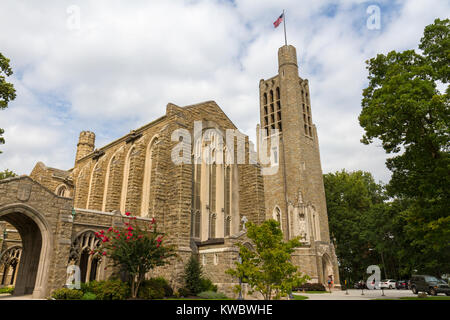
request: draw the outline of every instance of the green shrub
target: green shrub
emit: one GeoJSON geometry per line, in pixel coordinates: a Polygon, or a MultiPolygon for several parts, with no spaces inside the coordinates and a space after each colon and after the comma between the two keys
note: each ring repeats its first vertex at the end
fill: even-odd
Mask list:
{"type": "Polygon", "coordinates": [[[219,292],[211,291],[203,291],[205,292],[200,292],[198,295],[198,297],[200,297],[204,299],[227,299],[228,297],[224,294],[219,292]]]}
{"type": "Polygon", "coordinates": [[[52,297],[57,300],[79,300],[83,297],[83,293],[81,290],[65,288],[55,290],[52,294],[52,297]]]}
{"type": "Polygon", "coordinates": [[[217,286],[213,284],[211,280],[206,278],[201,278],[200,281],[200,292],[210,291],[217,292],[217,286]]]}
{"type": "Polygon", "coordinates": [[[5,294],[5,293],[9,294],[13,294],[14,290],[14,287],[3,287],[5,288],[0,288],[0,294],[5,294]]]}
{"type": "Polygon", "coordinates": [[[302,290],[309,291],[326,291],[326,289],[324,285],[320,283],[305,283],[299,287],[294,289],[293,291],[304,291],[302,290]]]}
{"type": "Polygon", "coordinates": [[[97,296],[93,293],[91,292],[88,292],[84,293],[84,294],[82,298],[82,300],[97,300],[97,296]]]}
{"type": "Polygon", "coordinates": [[[152,278],[148,280],[145,280],[141,283],[138,294],[138,297],[144,299],[161,299],[164,297],[169,297],[173,296],[173,290],[170,286],[167,280],[161,277],[156,278],[152,278]]]}
{"type": "Polygon", "coordinates": [[[102,300],[123,300],[127,299],[130,295],[130,289],[128,284],[119,280],[108,280],[106,281],[94,281],[90,282],[86,288],[87,292],[90,292],[96,295],[97,299],[102,300]]]}
{"type": "Polygon", "coordinates": [[[202,291],[201,288],[201,282],[202,268],[199,262],[196,257],[192,256],[191,256],[185,268],[185,288],[188,289],[190,293],[196,294],[202,291]]]}
{"type": "Polygon", "coordinates": [[[182,287],[184,288],[180,288],[178,291],[178,293],[180,297],[186,297],[191,295],[191,293],[189,289],[182,287]]]}

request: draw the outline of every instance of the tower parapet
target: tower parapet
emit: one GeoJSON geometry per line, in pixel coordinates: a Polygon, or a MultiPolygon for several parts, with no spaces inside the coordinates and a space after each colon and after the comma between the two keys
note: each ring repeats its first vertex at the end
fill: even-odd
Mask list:
{"type": "Polygon", "coordinates": [[[82,131],[79,136],[79,140],[77,146],[77,150],[75,162],[79,161],[82,158],[94,151],[95,145],[95,135],[93,132],[89,131],[82,131]]]}
{"type": "Polygon", "coordinates": [[[281,71],[281,68],[287,65],[295,66],[298,70],[297,56],[296,49],[294,46],[290,45],[286,45],[281,47],[280,47],[278,51],[278,59],[280,71],[281,71]]]}

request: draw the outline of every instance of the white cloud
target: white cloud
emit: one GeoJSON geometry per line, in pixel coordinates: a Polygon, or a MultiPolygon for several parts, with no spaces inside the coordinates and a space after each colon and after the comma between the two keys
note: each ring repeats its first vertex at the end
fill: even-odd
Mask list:
{"type": "Polygon", "coordinates": [[[385,154],[377,145],[365,146],[359,142],[362,132],[357,120],[360,109],[361,93],[366,81],[365,61],[377,53],[416,47],[424,27],[438,17],[448,17],[450,6],[442,1],[379,1],[383,18],[382,30],[370,31],[365,28],[366,7],[374,2],[325,0],[305,2],[283,0],[277,2],[265,0],[207,1],[105,1],[55,1],[23,2],[3,0],[0,5],[0,30],[0,51],[11,59],[18,97],[0,117],[0,127],[5,128],[6,145],[1,146],[0,169],[8,168],[20,173],[29,173],[36,161],[43,161],[48,165],[67,169],[72,167],[79,130],[95,130],[98,147],[162,115],[168,102],[184,105],[215,99],[241,131],[254,137],[256,124],[259,120],[258,91],[259,79],[272,77],[277,71],[277,50],[284,42],[282,28],[273,29],[272,23],[283,9],[287,9],[288,41],[297,47],[300,65],[300,76],[310,80],[313,120],[318,126],[323,172],[345,169],[352,170],[362,169],[373,172],[376,178],[388,182],[389,174],[384,164],[385,154]],[[80,30],[70,30],[66,25],[72,16],[66,9],[72,5],[80,7],[80,30]]]}

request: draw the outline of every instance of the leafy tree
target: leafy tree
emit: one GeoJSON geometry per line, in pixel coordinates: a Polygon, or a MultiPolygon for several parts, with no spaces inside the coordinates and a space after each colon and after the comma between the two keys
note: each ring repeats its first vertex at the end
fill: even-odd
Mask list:
{"type": "Polygon", "coordinates": [[[168,259],[176,255],[173,246],[167,246],[163,245],[163,234],[157,231],[157,225],[154,218],[147,229],[140,227],[136,221],[136,217],[131,216],[127,211],[127,221],[124,223],[125,227],[116,229],[111,227],[106,231],[102,230],[95,235],[102,240],[102,245],[96,252],[94,251],[90,254],[99,254],[110,257],[114,261],[115,265],[119,266],[130,275],[132,297],[136,298],[141,283],[144,279],[146,273],[158,266],[162,266],[169,263],[168,259]]]}
{"type": "MultiPolygon", "coordinates": [[[[238,244],[240,257],[242,263],[236,262],[236,269],[228,269],[226,273],[245,280],[250,287],[249,293],[256,291],[260,292],[266,300],[277,299],[291,293],[294,287],[298,287],[310,279],[307,275],[304,275],[297,271],[297,267],[292,264],[291,259],[291,255],[296,247],[301,247],[298,237],[287,242],[283,241],[283,234],[279,226],[279,223],[274,220],[268,220],[260,225],[256,225],[252,223],[247,224],[248,228],[247,235],[250,240],[254,243],[255,249],[253,250],[242,244],[238,244]]],[[[236,290],[240,290],[240,286],[236,286],[236,290]]]]}
{"type": "MultiPolygon", "coordinates": [[[[8,107],[8,103],[16,98],[15,90],[13,84],[6,82],[6,77],[12,76],[13,72],[9,64],[10,60],[5,57],[1,52],[0,55],[0,110],[8,107]]],[[[4,129],[0,128],[0,144],[4,144],[6,142],[2,136],[4,132],[4,129]]]]}
{"type": "MultiPolygon", "coordinates": [[[[334,243],[340,267],[340,278],[353,282],[365,278],[366,268],[370,265],[379,263],[379,255],[374,255],[375,243],[374,239],[370,239],[372,232],[376,232],[374,221],[368,221],[371,212],[374,211],[374,206],[382,206],[386,197],[383,193],[383,189],[381,185],[377,184],[370,173],[361,171],[349,172],[343,170],[339,172],[324,174],[324,182],[329,223],[330,233],[330,237],[334,243]]],[[[387,221],[379,222],[377,220],[377,224],[387,223],[387,221]]]]}
{"type": "Polygon", "coordinates": [[[8,178],[18,176],[15,173],[7,169],[3,170],[5,171],[0,172],[0,180],[8,178]]]}
{"type": "Polygon", "coordinates": [[[387,160],[387,166],[392,172],[392,177],[387,187],[388,194],[399,199],[410,199],[410,206],[401,213],[407,225],[406,229],[416,250],[422,253],[423,260],[418,262],[417,268],[425,272],[442,273],[445,266],[450,266],[450,215],[447,207],[450,202],[450,130],[449,85],[443,94],[438,89],[438,85],[448,83],[450,75],[450,19],[442,20],[436,19],[434,23],[426,27],[419,46],[423,53],[416,53],[413,49],[402,52],[393,51],[385,55],[381,54],[367,62],[369,85],[363,92],[362,110],[358,120],[365,131],[362,142],[366,144],[372,143],[374,139],[380,139],[386,152],[395,155],[387,160]]]}

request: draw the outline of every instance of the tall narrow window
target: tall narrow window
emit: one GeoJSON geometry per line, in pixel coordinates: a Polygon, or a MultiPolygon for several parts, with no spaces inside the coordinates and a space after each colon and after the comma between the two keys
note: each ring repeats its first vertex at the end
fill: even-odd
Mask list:
{"type": "Polygon", "coordinates": [[[201,216],[200,211],[195,211],[194,214],[194,230],[193,235],[195,238],[199,238],[200,236],[200,228],[201,216]]]}
{"type": "Polygon", "coordinates": [[[130,165],[131,157],[133,156],[135,149],[133,146],[128,152],[127,155],[125,162],[123,174],[122,189],[121,195],[120,210],[122,214],[125,213],[126,207],[126,203],[128,190],[128,186],[130,170],[130,165]]]}
{"type": "Polygon", "coordinates": [[[231,180],[231,168],[232,167],[228,166],[225,169],[224,190],[224,233],[225,237],[230,235],[231,225],[231,193],[230,195],[231,190],[230,186],[231,180]]]}
{"type": "Polygon", "coordinates": [[[282,220],[281,211],[277,205],[274,209],[273,215],[273,219],[277,221],[280,225],[280,229],[282,229],[282,220]]]}
{"type": "Polygon", "coordinates": [[[224,233],[225,236],[230,236],[231,230],[231,218],[230,216],[226,216],[225,218],[225,222],[224,227],[225,228],[224,233]]]}
{"type": "Polygon", "coordinates": [[[210,239],[214,239],[216,236],[216,215],[217,214],[213,213],[211,214],[210,215],[210,220],[209,237],[210,239]]]}
{"type": "Polygon", "coordinates": [[[147,147],[145,162],[144,174],[142,190],[141,214],[144,217],[148,217],[150,213],[151,191],[152,171],[154,166],[154,162],[153,160],[155,152],[157,142],[158,142],[157,138],[152,139],[147,147]]]}
{"type": "Polygon", "coordinates": [[[210,184],[209,188],[210,192],[210,212],[216,212],[216,165],[214,162],[210,167],[210,184]]]}

